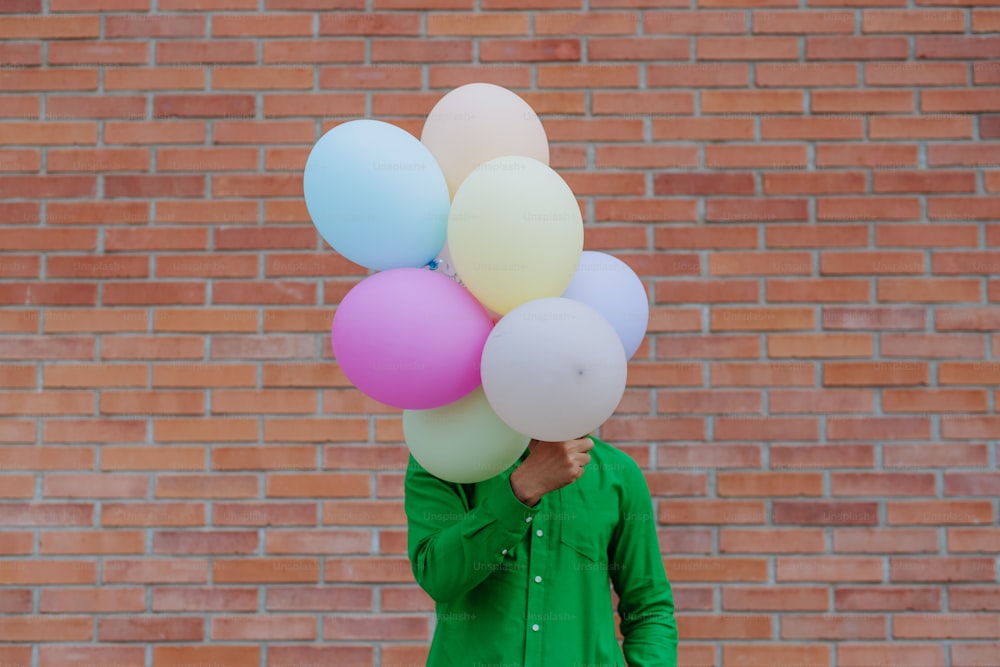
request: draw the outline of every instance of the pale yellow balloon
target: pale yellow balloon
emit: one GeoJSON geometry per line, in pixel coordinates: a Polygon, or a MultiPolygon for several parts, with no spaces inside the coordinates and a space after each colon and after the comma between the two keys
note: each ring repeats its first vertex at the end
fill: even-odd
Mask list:
{"type": "Polygon", "coordinates": [[[494,158],[509,155],[521,155],[533,158],[547,165],[549,161],[549,149],[547,136],[540,120],[528,103],[515,93],[503,87],[486,83],[472,83],[456,88],[439,100],[429,113],[422,130],[420,140],[436,158],[445,176],[452,198],[469,173],[479,165],[494,158]]]}
{"type": "Polygon", "coordinates": [[[431,410],[404,410],[403,415],[403,426],[405,441],[412,455],[421,466],[436,477],[456,483],[473,483],[485,480],[502,472],[516,462],[528,446],[530,438],[513,430],[498,417],[486,399],[483,389],[479,387],[467,396],[453,403],[431,410]]]}
{"type": "Polygon", "coordinates": [[[466,287],[485,307],[503,315],[518,305],[534,299],[561,296],[572,280],[582,256],[584,235],[582,216],[576,198],[567,183],[553,169],[538,161],[524,156],[510,156],[493,159],[479,166],[466,178],[453,199],[448,222],[448,246],[457,273],[466,287]]]}

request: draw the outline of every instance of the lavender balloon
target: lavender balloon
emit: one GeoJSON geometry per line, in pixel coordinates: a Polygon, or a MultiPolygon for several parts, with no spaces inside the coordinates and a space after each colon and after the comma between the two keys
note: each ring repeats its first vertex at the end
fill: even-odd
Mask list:
{"type": "Polygon", "coordinates": [[[623,261],[609,254],[593,251],[584,251],[574,277],[562,296],[591,306],[604,316],[612,325],[620,337],[627,359],[631,359],[639,348],[646,333],[649,319],[649,308],[648,297],[642,282],[631,268],[623,261]]]}
{"type": "Polygon", "coordinates": [[[331,335],[334,354],[346,377],[364,394],[389,406],[413,410],[437,408],[463,398],[481,385],[480,366],[482,352],[493,323],[483,306],[462,286],[442,274],[424,269],[399,268],[383,271],[367,277],[349,291],[335,312],[331,335]]]}

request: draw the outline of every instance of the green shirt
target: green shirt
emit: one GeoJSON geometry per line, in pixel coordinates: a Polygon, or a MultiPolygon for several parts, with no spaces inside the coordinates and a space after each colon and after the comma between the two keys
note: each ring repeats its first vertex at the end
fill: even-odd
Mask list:
{"type": "Polygon", "coordinates": [[[455,484],[430,475],[411,456],[405,482],[405,508],[408,518],[408,552],[416,582],[436,601],[437,621],[427,667],[638,667],[677,667],[677,634],[672,593],[663,565],[649,490],[640,468],[627,454],[595,438],[590,461],[579,481],[544,496],[535,508],[525,505],[514,495],[509,482],[510,473],[526,458],[528,451],[506,472],[477,484],[455,484]],[[623,649],[616,639],[611,587],[618,593],[623,649]]]}

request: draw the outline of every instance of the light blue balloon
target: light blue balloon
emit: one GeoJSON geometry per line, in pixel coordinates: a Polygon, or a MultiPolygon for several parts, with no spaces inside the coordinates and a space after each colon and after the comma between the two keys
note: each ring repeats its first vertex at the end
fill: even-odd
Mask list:
{"type": "Polygon", "coordinates": [[[562,296],[591,306],[610,322],[618,334],[629,360],[636,353],[647,331],[649,316],[649,302],[643,283],[627,263],[609,254],[593,251],[584,251],[574,277],[562,296]]]}
{"type": "Polygon", "coordinates": [[[309,215],[320,234],[332,248],[348,259],[366,268],[376,270],[424,266],[437,257],[446,240],[450,198],[446,179],[431,152],[416,138],[397,126],[377,120],[361,119],[339,124],[324,134],[311,150],[304,171],[304,195],[309,215]]]}

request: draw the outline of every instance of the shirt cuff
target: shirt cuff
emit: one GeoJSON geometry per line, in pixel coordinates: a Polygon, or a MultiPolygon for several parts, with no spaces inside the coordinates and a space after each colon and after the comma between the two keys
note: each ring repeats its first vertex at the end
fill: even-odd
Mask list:
{"type": "Polygon", "coordinates": [[[539,506],[531,507],[526,505],[518,499],[514,493],[509,481],[509,477],[505,477],[503,483],[498,484],[493,494],[489,497],[487,505],[489,511],[506,530],[513,533],[519,533],[524,531],[539,512],[539,506]]]}

